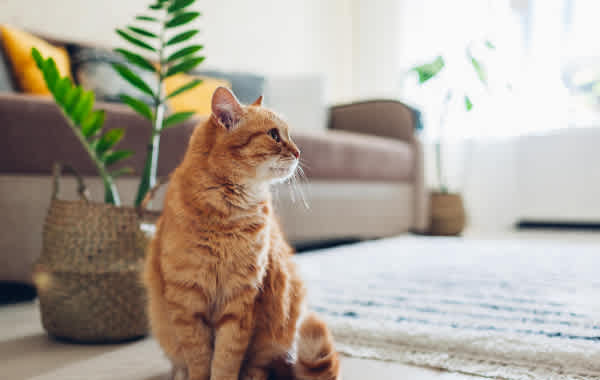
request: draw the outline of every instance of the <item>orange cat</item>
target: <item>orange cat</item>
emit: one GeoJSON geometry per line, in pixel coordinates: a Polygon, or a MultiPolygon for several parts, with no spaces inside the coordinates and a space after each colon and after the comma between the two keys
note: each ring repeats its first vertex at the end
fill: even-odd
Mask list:
{"type": "Polygon", "coordinates": [[[249,106],[242,106],[228,89],[218,88],[212,97],[212,114],[209,120],[194,131],[182,163],[172,175],[165,202],[163,214],[157,224],[157,232],[149,247],[144,276],[149,295],[149,314],[154,335],[173,364],[173,377],[194,380],[265,380],[275,369],[280,378],[326,380],[339,379],[339,361],[326,325],[313,314],[305,315],[304,288],[291,258],[292,250],[284,238],[273,211],[269,187],[271,183],[289,178],[296,169],[300,152],[289,136],[287,124],[274,113],[261,106],[262,96],[249,106]]]}

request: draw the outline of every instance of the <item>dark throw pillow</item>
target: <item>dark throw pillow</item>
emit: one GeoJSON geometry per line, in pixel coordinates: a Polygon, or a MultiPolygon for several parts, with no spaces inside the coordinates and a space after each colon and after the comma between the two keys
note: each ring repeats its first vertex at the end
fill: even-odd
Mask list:
{"type": "Polygon", "coordinates": [[[15,87],[12,79],[11,72],[8,62],[2,48],[1,43],[0,44],[0,93],[11,92],[16,92],[15,87]]]}
{"type": "Polygon", "coordinates": [[[157,85],[157,81],[154,74],[127,63],[125,59],[117,53],[107,49],[92,47],[85,47],[74,45],[70,45],[68,49],[71,56],[71,60],[73,72],[76,82],[86,89],[91,90],[95,93],[97,99],[110,102],[120,102],[119,94],[125,94],[143,101],[148,104],[152,104],[152,98],[130,84],[121,77],[111,65],[115,63],[120,63],[125,65],[131,70],[142,78],[151,88],[156,89],[157,85]]]}

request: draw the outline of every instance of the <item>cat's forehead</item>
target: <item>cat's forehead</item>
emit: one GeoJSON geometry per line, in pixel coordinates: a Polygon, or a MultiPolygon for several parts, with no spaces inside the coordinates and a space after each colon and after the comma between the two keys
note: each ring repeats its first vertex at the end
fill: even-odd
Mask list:
{"type": "Polygon", "coordinates": [[[275,112],[265,108],[258,108],[250,107],[249,110],[249,119],[253,119],[262,124],[266,126],[282,128],[287,129],[288,127],[287,123],[283,117],[275,112]]]}

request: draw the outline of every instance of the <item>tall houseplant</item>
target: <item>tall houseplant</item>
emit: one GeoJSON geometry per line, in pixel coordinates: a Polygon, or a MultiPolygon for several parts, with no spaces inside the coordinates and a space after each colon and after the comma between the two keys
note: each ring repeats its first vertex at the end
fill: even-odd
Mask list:
{"type": "MultiPolygon", "coordinates": [[[[151,96],[152,104],[148,105],[143,101],[122,93],[121,99],[135,111],[148,120],[151,128],[151,135],[147,150],[144,168],[141,175],[134,205],[139,206],[150,189],[156,184],[160,137],[163,131],[188,119],[194,112],[179,112],[166,116],[166,108],[168,99],[183,93],[202,83],[201,79],[194,79],[169,94],[164,93],[164,81],[173,75],[188,72],[204,61],[205,57],[197,54],[204,46],[197,44],[184,44],[199,32],[194,29],[179,31],[180,27],[187,24],[198,17],[200,13],[188,9],[196,0],[159,0],[148,8],[155,14],[137,16],[136,20],[153,25],[150,29],[137,26],[129,26],[124,29],[117,29],[117,34],[134,46],[155,54],[155,61],[140,54],[122,48],[114,49],[131,64],[143,70],[153,73],[156,79],[155,84],[149,84],[127,66],[119,63],[113,65],[120,76],[143,93],[151,96]]],[[[73,131],[94,163],[105,186],[105,202],[119,206],[120,198],[113,178],[132,170],[126,169],[110,172],[109,167],[130,156],[134,152],[111,149],[123,138],[124,129],[113,129],[101,135],[105,113],[101,110],[93,110],[95,97],[93,93],[73,84],[69,76],[61,77],[52,58],[46,59],[34,48],[32,54],[56,103],[61,108],[73,131]]]]}
{"type": "Polygon", "coordinates": [[[95,99],[94,92],[84,90],[81,86],[75,86],[69,77],[61,77],[53,58],[44,59],[36,48],[32,48],[32,55],[38,67],[42,72],[45,81],[57,104],[61,109],[72,131],[81,143],[90,158],[94,164],[103,182],[105,191],[104,202],[119,206],[121,202],[119,194],[114,182],[114,178],[130,170],[126,168],[115,171],[110,170],[111,166],[130,156],[134,152],[126,150],[112,150],[124,136],[124,129],[116,128],[103,133],[102,129],[106,112],[102,110],[93,110],[95,99]]]}
{"type": "Polygon", "coordinates": [[[168,99],[191,89],[200,84],[201,80],[195,79],[168,94],[164,94],[164,82],[166,78],[181,73],[190,72],[206,58],[196,54],[204,48],[198,44],[181,45],[197,34],[199,30],[191,29],[172,33],[200,16],[199,12],[193,11],[189,8],[196,0],[158,0],[148,8],[153,14],[136,16],[136,20],[152,25],[151,29],[134,26],[116,30],[117,34],[132,45],[154,54],[154,63],[141,55],[125,49],[116,49],[128,62],[154,74],[156,78],[156,85],[153,86],[145,81],[126,66],[121,64],[115,64],[114,68],[124,79],[144,93],[152,97],[152,108],[141,100],[125,95],[121,96],[122,101],[151,122],[152,128],[146,156],[145,165],[140,180],[134,205],[139,206],[147,193],[156,183],[160,136],[164,130],[185,120],[192,116],[194,112],[177,112],[165,118],[166,104],[168,99]]]}
{"type": "MultiPolygon", "coordinates": [[[[411,71],[417,73],[418,77],[418,84],[424,85],[433,78],[436,78],[444,73],[448,75],[456,75],[446,69],[446,62],[443,56],[439,55],[433,61],[413,67],[411,71]]],[[[439,123],[440,130],[444,128],[449,107],[452,101],[457,99],[463,102],[464,108],[466,112],[470,112],[473,107],[472,99],[465,89],[461,88],[446,88],[444,91],[443,103],[439,123]]],[[[471,46],[468,46],[465,51],[465,59],[482,85],[487,88],[488,84],[488,75],[484,64],[474,56],[471,46]]],[[[442,157],[442,137],[438,136],[435,143],[435,152],[436,172],[438,179],[439,192],[446,194],[448,191],[448,186],[444,175],[442,157]]],[[[482,44],[488,49],[495,50],[494,44],[490,41],[486,41],[482,44]]]]}
{"type": "Polygon", "coordinates": [[[133,45],[155,53],[155,60],[125,49],[115,49],[129,63],[154,74],[156,81],[155,85],[147,83],[129,66],[115,63],[114,68],[124,79],[152,99],[151,105],[130,96],[122,95],[122,100],[149,121],[151,132],[144,169],[141,175],[134,207],[123,207],[113,179],[131,169],[112,170],[112,166],[130,156],[133,152],[116,148],[125,133],[124,129],[103,130],[105,111],[94,109],[94,93],[74,84],[68,76],[61,77],[53,60],[43,58],[38,50],[32,48],[32,55],[42,74],[48,88],[78,139],[93,162],[104,184],[104,203],[88,202],[83,179],[71,168],[79,184],[80,201],[59,200],[60,165],[55,165],[53,190],[50,207],[44,226],[42,253],[36,263],[34,271],[34,282],[38,292],[43,325],[52,336],[84,342],[114,342],[144,336],[148,329],[145,307],[146,294],[139,280],[148,239],[139,227],[146,195],[151,199],[156,179],[160,134],[166,129],[192,116],[193,112],[182,112],[166,115],[166,100],[200,84],[201,80],[193,80],[169,94],[164,93],[163,84],[168,77],[191,70],[205,59],[198,54],[203,45],[183,44],[197,34],[197,30],[178,31],[179,27],[197,18],[200,13],[188,10],[195,0],[158,0],[148,8],[155,14],[138,16],[137,20],[153,26],[149,28],[134,26],[116,30],[118,34],[133,45]]]}
{"type": "MultiPolygon", "coordinates": [[[[429,233],[435,235],[459,235],[465,227],[466,219],[462,196],[457,193],[450,193],[444,172],[442,153],[442,136],[441,132],[434,143],[436,173],[438,181],[438,188],[431,194],[430,205],[431,216],[429,233]]],[[[447,114],[452,101],[457,99],[462,102],[466,112],[470,112],[473,108],[473,103],[470,96],[464,88],[446,88],[444,92],[439,124],[440,133],[445,126],[447,114]]],[[[439,76],[443,73],[459,77],[460,73],[447,72],[445,57],[440,55],[430,62],[415,67],[410,70],[417,73],[419,85],[424,85],[430,80],[439,76]]],[[[484,64],[474,56],[471,44],[466,48],[464,58],[482,85],[487,89],[488,83],[488,76],[484,64]]],[[[484,41],[483,46],[490,50],[495,50],[495,46],[489,41],[484,41]]]]}

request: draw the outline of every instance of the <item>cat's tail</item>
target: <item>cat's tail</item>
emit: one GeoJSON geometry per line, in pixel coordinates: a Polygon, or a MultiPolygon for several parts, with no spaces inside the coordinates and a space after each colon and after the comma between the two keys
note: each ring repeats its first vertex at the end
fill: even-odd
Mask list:
{"type": "Polygon", "coordinates": [[[297,359],[294,365],[294,372],[296,380],[341,380],[339,357],[333,343],[333,338],[326,325],[316,314],[311,313],[303,319],[299,328],[299,335],[297,345],[297,359]]]}

